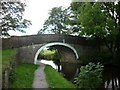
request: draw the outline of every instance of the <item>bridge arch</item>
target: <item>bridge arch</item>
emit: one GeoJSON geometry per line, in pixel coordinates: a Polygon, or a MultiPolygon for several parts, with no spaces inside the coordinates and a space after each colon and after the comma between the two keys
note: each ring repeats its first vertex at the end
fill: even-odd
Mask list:
{"type": "Polygon", "coordinates": [[[66,43],[56,42],[52,43],[49,43],[44,45],[40,48],[38,50],[35,55],[34,62],[35,65],[37,62],[37,58],[40,52],[45,48],[52,46],[58,45],[67,47],[73,51],[76,57],[77,60],[79,57],[77,52],[74,47],[73,47],[70,45],[66,43]]]}

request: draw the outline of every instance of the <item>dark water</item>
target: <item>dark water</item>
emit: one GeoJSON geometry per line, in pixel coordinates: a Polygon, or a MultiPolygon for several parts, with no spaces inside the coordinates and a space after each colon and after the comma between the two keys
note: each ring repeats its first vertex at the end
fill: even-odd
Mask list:
{"type": "MultiPolygon", "coordinates": [[[[109,67],[111,66],[108,66],[104,67],[103,75],[102,79],[103,77],[103,82],[100,87],[101,88],[109,88],[109,90],[118,90],[116,89],[120,88],[120,67],[111,67],[113,66],[109,67]]],[[[64,77],[70,81],[73,82],[75,77],[77,76],[80,71],[80,69],[81,65],[77,64],[69,63],[61,63],[60,67],[59,65],[58,68],[59,70],[58,71],[63,73],[64,77]]]]}

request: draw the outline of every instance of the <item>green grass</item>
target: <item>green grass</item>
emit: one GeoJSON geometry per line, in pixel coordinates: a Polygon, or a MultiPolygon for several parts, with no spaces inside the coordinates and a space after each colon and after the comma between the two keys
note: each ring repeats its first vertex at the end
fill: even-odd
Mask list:
{"type": "Polygon", "coordinates": [[[2,59],[0,62],[3,62],[1,63],[0,64],[2,64],[2,71],[4,71],[7,67],[8,69],[8,67],[10,63],[13,59],[14,54],[15,56],[16,50],[17,49],[3,49],[2,52],[2,57],[1,55],[2,59]]]}
{"type": "Polygon", "coordinates": [[[76,86],[70,82],[68,81],[64,78],[63,78],[62,74],[61,76],[59,72],[58,72],[50,66],[47,65],[45,68],[45,70],[44,70],[46,74],[46,78],[48,82],[50,88],[76,88],[76,86]]]}
{"type": "Polygon", "coordinates": [[[29,64],[22,64],[24,63],[17,65],[16,68],[16,72],[15,81],[11,84],[10,88],[32,88],[32,85],[34,77],[34,73],[38,66],[39,65],[29,64]]]}
{"type": "Polygon", "coordinates": [[[2,62],[2,50],[0,48],[0,65],[2,62]]]}

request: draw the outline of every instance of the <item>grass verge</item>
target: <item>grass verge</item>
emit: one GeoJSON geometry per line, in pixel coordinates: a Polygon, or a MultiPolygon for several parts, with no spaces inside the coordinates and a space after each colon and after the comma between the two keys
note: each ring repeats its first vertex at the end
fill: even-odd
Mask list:
{"type": "Polygon", "coordinates": [[[61,76],[59,72],[58,72],[50,66],[46,65],[45,69],[44,70],[46,74],[46,78],[48,82],[50,88],[77,88],[75,85],[68,81],[64,78],[63,78],[62,74],[61,76]]]}
{"type": "Polygon", "coordinates": [[[18,65],[17,64],[16,70],[15,81],[11,84],[10,88],[32,88],[32,85],[34,77],[34,73],[38,66],[39,65],[29,64],[22,63],[18,65]]]}
{"type": "Polygon", "coordinates": [[[16,49],[2,49],[2,57],[1,55],[2,59],[2,62],[1,60],[2,63],[0,63],[1,64],[3,65],[1,65],[2,67],[2,71],[3,71],[7,68],[9,68],[7,67],[11,64],[9,63],[12,62],[14,54],[16,53],[16,49]]]}

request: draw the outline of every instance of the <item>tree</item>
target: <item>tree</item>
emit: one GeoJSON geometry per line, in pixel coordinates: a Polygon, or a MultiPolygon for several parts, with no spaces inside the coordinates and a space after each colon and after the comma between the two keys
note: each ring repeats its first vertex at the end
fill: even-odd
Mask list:
{"type": "Polygon", "coordinates": [[[42,29],[37,33],[40,34],[46,30],[47,30],[53,33],[58,34],[71,34],[70,25],[68,25],[69,17],[71,12],[70,12],[69,8],[65,9],[67,8],[63,8],[62,6],[60,7],[55,7],[51,9],[53,10],[50,10],[49,15],[50,15],[48,19],[46,20],[44,24],[43,29],[42,29]]]}
{"type": "Polygon", "coordinates": [[[119,2],[115,4],[114,2],[105,2],[99,3],[101,2],[97,3],[99,2],[92,3],[88,2],[87,3],[83,3],[78,7],[76,8],[75,12],[79,13],[78,14],[78,20],[81,26],[80,31],[80,35],[84,35],[90,38],[97,38],[102,39],[106,46],[108,48],[112,55],[114,59],[118,56],[120,55],[120,25],[120,0],[119,2]]]}
{"type": "Polygon", "coordinates": [[[81,2],[72,2],[70,6],[71,11],[72,15],[70,16],[71,20],[69,21],[69,25],[70,24],[72,28],[71,28],[73,32],[74,33],[78,33],[76,34],[80,36],[80,31],[81,33],[80,29],[82,26],[81,27],[81,22],[79,21],[80,7],[84,2],[79,3],[81,2]]]}
{"type": "Polygon", "coordinates": [[[19,2],[14,2],[0,1],[1,11],[0,9],[1,17],[0,15],[1,19],[1,28],[2,32],[1,30],[3,36],[8,36],[9,35],[8,32],[10,30],[19,31],[22,32],[26,32],[22,29],[24,28],[28,28],[26,27],[29,26],[31,24],[29,20],[23,19],[23,17],[22,16],[25,9],[25,5],[26,7],[25,3],[19,2]]]}

